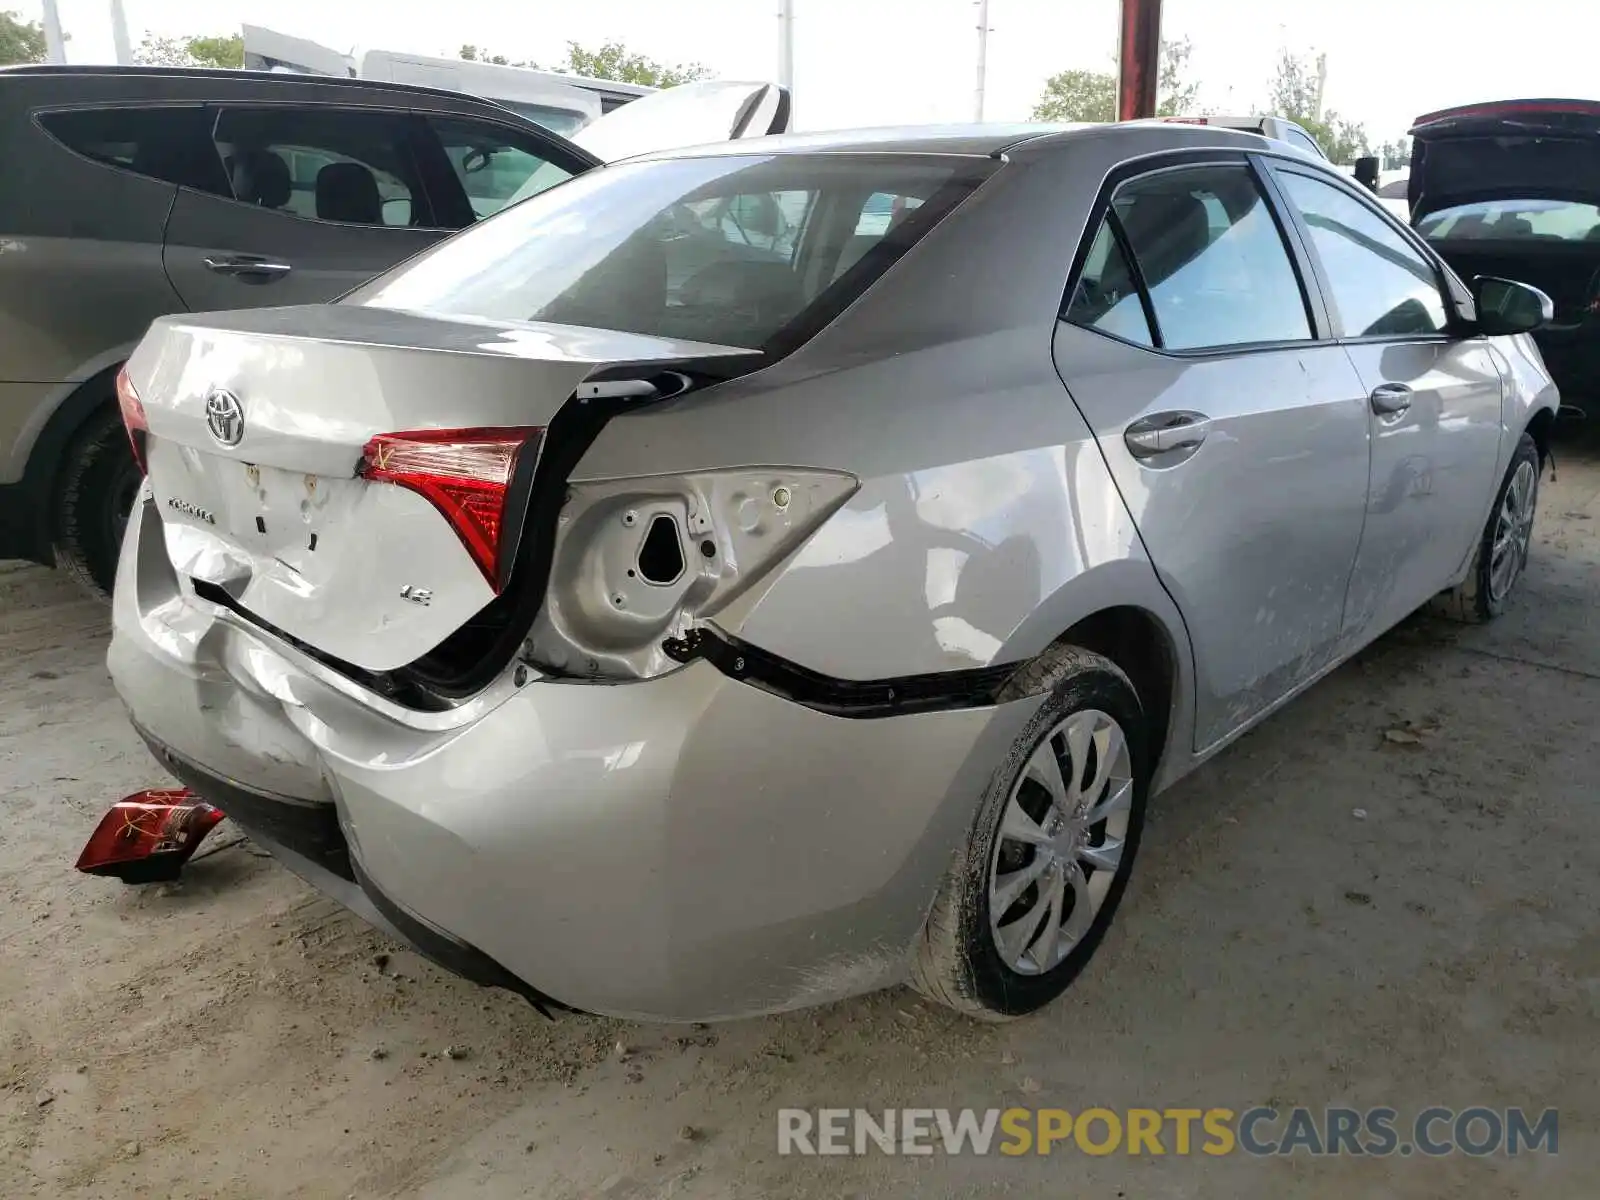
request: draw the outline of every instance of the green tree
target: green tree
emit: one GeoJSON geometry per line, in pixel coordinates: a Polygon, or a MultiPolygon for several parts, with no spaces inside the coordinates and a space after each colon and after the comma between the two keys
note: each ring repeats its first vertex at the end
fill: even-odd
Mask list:
{"type": "Polygon", "coordinates": [[[594,78],[660,88],[669,87],[705,78],[709,72],[705,66],[698,64],[666,64],[639,54],[629,52],[621,42],[606,42],[596,50],[589,50],[575,42],[569,42],[566,60],[554,67],[555,71],[594,78]]]}
{"type": "Polygon", "coordinates": [[[492,55],[481,52],[478,46],[471,44],[464,44],[459,50],[459,57],[465,61],[480,62],[495,65],[533,67],[531,62],[521,62],[513,63],[505,55],[492,55]]]}
{"type": "Polygon", "coordinates": [[[703,78],[710,72],[701,64],[666,64],[630,51],[620,42],[608,42],[593,51],[576,42],[569,42],[565,59],[553,65],[543,66],[531,61],[513,61],[504,55],[488,53],[476,45],[464,44],[458,54],[463,60],[521,67],[660,88],[669,87],[703,78]]]}
{"type": "Polygon", "coordinates": [[[1297,56],[1286,49],[1281,52],[1272,82],[1269,86],[1268,113],[1295,121],[1315,139],[1334,163],[1348,164],[1371,149],[1364,126],[1322,106],[1322,83],[1326,68],[1326,58],[1323,54],[1313,58],[1297,56]]]}
{"type": "Polygon", "coordinates": [[[243,69],[243,45],[242,34],[227,36],[199,36],[188,39],[187,48],[196,65],[222,68],[243,69]]]}
{"type": "Polygon", "coordinates": [[[179,67],[206,67],[240,69],[243,65],[243,48],[242,35],[202,35],[183,37],[161,37],[148,32],[134,54],[135,62],[145,65],[179,67]]]}
{"type": "MultiPolygon", "coordinates": [[[[1033,110],[1033,119],[1047,121],[1108,122],[1116,119],[1117,80],[1115,73],[1077,69],[1060,72],[1047,80],[1043,94],[1033,110]]],[[[1158,79],[1158,116],[1172,116],[1195,112],[1199,85],[1187,80],[1188,61],[1193,48],[1188,38],[1163,44],[1158,79]]]]}
{"type": "Polygon", "coordinates": [[[42,25],[33,21],[24,21],[15,11],[0,11],[0,65],[44,62],[47,56],[47,43],[42,25]]]}
{"type": "Polygon", "coordinates": [[[1158,80],[1158,99],[1157,115],[1164,117],[1198,113],[1197,100],[1199,89],[1198,83],[1188,81],[1188,66],[1193,46],[1188,37],[1179,41],[1162,43],[1158,80]]]}
{"type": "Polygon", "coordinates": [[[1409,167],[1411,152],[1409,137],[1400,137],[1393,141],[1385,142],[1374,151],[1380,158],[1383,170],[1399,170],[1409,167]]]}
{"type": "Polygon", "coordinates": [[[1034,107],[1032,115],[1036,121],[1107,122],[1116,119],[1116,78],[1111,73],[1074,69],[1058,73],[1047,80],[1041,97],[1034,107]]]}

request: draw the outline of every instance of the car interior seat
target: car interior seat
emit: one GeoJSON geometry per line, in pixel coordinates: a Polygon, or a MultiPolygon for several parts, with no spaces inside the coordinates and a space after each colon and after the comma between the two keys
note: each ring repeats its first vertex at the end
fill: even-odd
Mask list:
{"type": "Polygon", "coordinates": [[[713,263],[698,272],[685,282],[681,294],[682,302],[689,307],[712,306],[725,310],[747,310],[756,313],[764,321],[796,312],[803,303],[803,291],[792,267],[788,263],[732,260],[725,259],[713,263]]]}
{"type": "Polygon", "coordinates": [[[262,207],[276,209],[284,207],[290,201],[292,190],[291,174],[285,160],[275,152],[257,149],[246,149],[233,156],[229,163],[229,174],[235,197],[240,201],[262,207]]]}
{"type": "Polygon", "coordinates": [[[372,171],[362,164],[352,162],[331,163],[318,171],[315,183],[316,211],[319,219],[362,224],[383,224],[382,202],[376,179],[372,171]]]}

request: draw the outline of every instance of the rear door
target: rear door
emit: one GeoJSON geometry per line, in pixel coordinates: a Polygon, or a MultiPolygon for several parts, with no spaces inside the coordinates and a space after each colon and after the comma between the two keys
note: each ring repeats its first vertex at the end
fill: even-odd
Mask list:
{"type": "Polygon", "coordinates": [[[1479,535],[1494,484],[1501,439],[1502,378],[1487,337],[1460,338],[1452,334],[1441,273],[1433,261],[1361,192],[1323,174],[1310,175],[1284,163],[1275,174],[1302,228],[1330,305],[1330,317],[1367,394],[1371,445],[1371,483],[1365,528],[1348,599],[1346,623],[1352,637],[1364,638],[1391,626],[1454,581],[1479,535]]]}
{"type": "Polygon", "coordinates": [[[202,189],[222,186],[221,170],[209,148],[203,109],[196,104],[122,105],[100,102],[85,107],[75,89],[60,88],[58,79],[21,77],[0,83],[0,91],[16,84],[19,103],[40,82],[49,85],[34,110],[17,103],[0,120],[0,319],[0,380],[61,382],[108,366],[108,355],[136,341],[153,318],[184,307],[161,268],[163,230],[179,186],[202,189]]]}
{"type": "Polygon", "coordinates": [[[435,213],[422,175],[426,134],[417,118],[404,111],[293,105],[218,106],[213,111],[212,138],[226,178],[226,195],[179,188],[168,225],[164,257],[167,273],[189,309],[203,311],[327,301],[435,242],[447,233],[435,213]]]}
{"type": "Polygon", "coordinates": [[[1320,671],[1337,655],[1345,590],[1360,539],[1368,471],[1364,391],[1343,349],[1317,338],[1323,320],[1318,296],[1303,287],[1291,250],[1255,170],[1241,155],[1210,159],[1132,175],[1118,183],[1084,257],[1055,340],[1055,364],[1097,439],[1157,571],[1182,612],[1196,654],[1196,750],[1219,741],[1320,671]]]}

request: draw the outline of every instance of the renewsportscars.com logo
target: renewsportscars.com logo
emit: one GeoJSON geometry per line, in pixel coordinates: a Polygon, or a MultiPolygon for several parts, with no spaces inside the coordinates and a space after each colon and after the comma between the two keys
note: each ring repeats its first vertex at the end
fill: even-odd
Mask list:
{"type": "Polygon", "coordinates": [[[1182,1108],[1085,1109],[1075,1112],[1061,1108],[955,1109],[780,1109],[777,1115],[778,1152],[785,1155],[932,1155],[1047,1155],[1058,1152],[1087,1154],[1248,1156],[1440,1156],[1458,1153],[1474,1156],[1558,1153],[1558,1110],[1547,1108],[1532,1118],[1522,1108],[1428,1107],[1406,1120],[1394,1108],[1251,1108],[1246,1110],[1182,1108]]]}

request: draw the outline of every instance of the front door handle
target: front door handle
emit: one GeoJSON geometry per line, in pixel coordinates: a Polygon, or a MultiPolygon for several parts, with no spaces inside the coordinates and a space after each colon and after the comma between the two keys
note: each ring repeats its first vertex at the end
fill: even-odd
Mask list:
{"type": "Polygon", "coordinates": [[[1157,414],[1135,421],[1125,430],[1124,441],[1129,451],[1136,459],[1147,460],[1181,451],[1185,452],[1184,459],[1195,452],[1210,432],[1212,421],[1202,413],[1183,411],[1157,414]]]}
{"type": "Polygon", "coordinates": [[[1395,383],[1386,383],[1378,386],[1371,392],[1369,400],[1372,411],[1379,415],[1397,415],[1406,412],[1412,404],[1413,390],[1405,384],[1395,383]]]}
{"type": "Polygon", "coordinates": [[[264,281],[280,278],[289,274],[293,268],[290,264],[253,256],[214,256],[203,259],[206,268],[220,274],[258,278],[264,281]]]}

